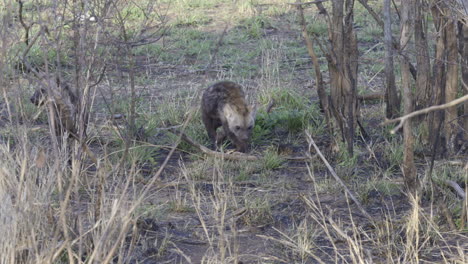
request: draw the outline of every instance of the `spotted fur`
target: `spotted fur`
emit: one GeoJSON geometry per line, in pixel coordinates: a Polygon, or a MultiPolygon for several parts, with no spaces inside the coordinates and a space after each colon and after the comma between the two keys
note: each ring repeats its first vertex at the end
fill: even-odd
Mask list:
{"type": "Polygon", "coordinates": [[[248,146],[255,122],[256,108],[251,106],[247,105],[245,98],[245,94],[241,86],[231,81],[223,81],[214,84],[206,89],[203,94],[201,108],[203,122],[206,128],[209,137],[215,146],[221,144],[226,136],[233,142],[239,152],[246,152],[248,146]],[[218,127],[222,127],[221,131],[217,132],[218,127]]]}

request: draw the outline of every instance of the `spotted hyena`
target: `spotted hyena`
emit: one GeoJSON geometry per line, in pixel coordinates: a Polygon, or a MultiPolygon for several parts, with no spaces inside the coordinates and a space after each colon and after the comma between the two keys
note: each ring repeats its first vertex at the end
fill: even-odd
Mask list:
{"type": "Polygon", "coordinates": [[[231,81],[223,81],[214,84],[206,89],[203,93],[201,107],[203,122],[206,128],[209,137],[215,146],[221,144],[226,136],[230,139],[235,146],[237,151],[246,152],[248,147],[254,125],[256,112],[256,107],[248,105],[245,99],[245,94],[241,86],[231,81]],[[217,133],[217,129],[222,125],[222,130],[217,133]]]}

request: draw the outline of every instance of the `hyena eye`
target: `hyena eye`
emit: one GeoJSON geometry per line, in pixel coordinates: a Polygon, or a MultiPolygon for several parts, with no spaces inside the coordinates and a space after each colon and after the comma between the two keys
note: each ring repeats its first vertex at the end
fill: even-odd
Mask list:
{"type": "Polygon", "coordinates": [[[254,126],[250,126],[249,125],[248,130],[251,130],[253,127],[254,126]]]}
{"type": "Polygon", "coordinates": [[[236,126],[235,128],[236,130],[240,130],[240,126],[236,126]]]}

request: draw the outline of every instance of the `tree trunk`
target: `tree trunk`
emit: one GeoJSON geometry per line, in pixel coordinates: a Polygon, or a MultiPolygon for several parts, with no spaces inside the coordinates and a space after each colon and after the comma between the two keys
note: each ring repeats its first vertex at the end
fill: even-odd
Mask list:
{"type": "Polygon", "coordinates": [[[344,19],[345,41],[345,46],[344,62],[346,78],[350,84],[344,87],[346,96],[345,115],[347,122],[345,126],[346,130],[347,130],[346,135],[348,149],[348,153],[352,155],[353,151],[354,137],[356,125],[358,120],[358,115],[359,111],[358,107],[357,92],[358,61],[359,55],[356,34],[354,30],[354,12],[353,14],[354,6],[354,0],[345,0],[346,14],[344,19]]]}
{"type": "Polygon", "coordinates": [[[332,105],[335,111],[334,112],[335,118],[338,124],[343,140],[345,140],[344,125],[344,118],[341,113],[340,106],[344,105],[343,99],[341,95],[344,75],[340,73],[339,65],[342,65],[342,58],[341,54],[343,51],[343,27],[342,23],[343,15],[343,0],[333,0],[331,25],[329,25],[329,37],[331,44],[328,65],[330,76],[330,90],[332,105]]]}
{"type": "MultiPolygon", "coordinates": [[[[461,52],[462,78],[464,94],[468,94],[468,25],[462,23],[461,35],[460,33],[459,41],[462,46],[461,52]]],[[[463,133],[463,138],[464,142],[468,142],[468,101],[464,105],[464,116],[462,121],[463,133]]],[[[468,9],[468,4],[467,7],[468,9]]]]}
{"type": "Polygon", "coordinates": [[[421,109],[429,106],[429,97],[431,93],[431,85],[430,66],[428,46],[426,35],[427,30],[426,25],[427,24],[423,15],[423,0],[416,0],[415,11],[415,35],[415,46],[417,65],[416,90],[416,97],[415,99],[416,109],[421,109]]]}
{"type": "Polygon", "coordinates": [[[353,151],[354,133],[357,120],[357,99],[356,95],[358,54],[356,37],[353,28],[353,12],[354,0],[333,0],[332,5],[331,34],[330,38],[331,42],[331,47],[329,59],[329,63],[331,94],[335,117],[340,127],[344,139],[347,143],[347,149],[350,155],[353,151]],[[345,10],[346,16],[343,15],[345,10]]]}
{"type": "MultiPolygon", "coordinates": [[[[410,119],[403,125],[404,147],[403,174],[404,174],[405,182],[410,191],[416,190],[416,170],[414,162],[414,150],[413,152],[414,138],[412,132],[412,120],[410,119]]],[[[412,18],[413,16],[413,0],[406,1],[402,1],[401,16],[401,26],[400,30],[401,34],[400,40],[400,44],[402,56],[406,53],[407,47],[410,41],[413,24],[412,18]]],[[[404,114],[410,114],[413,110],[413,104],[412,100],[413,98],[411,86],[410,69],[409,62],[403,58],[401,58],[401,67],[404,110],[404,114]]]]}
{"type": "MultiPolygon", "coordinates": [[[[456,22],[450,18],[448,18],[448,22],[445,27],[447,32],[446,34],[447,40],[447,74],[445,90],[445,102],[449,102],[455,100],[457,95],[458,89],[458,50],[456,30],[456,22]]],[[[447,150],[452,154],[455,150],[455,140],[457,132],[457,111],[456,107],[452,107],[445,110],[444,131],[446,142],[447,150]]]]}
{"type": "MultiPolygon", "coordinates": [[[[440,8],[434,5],[431,9],[436,31],[437,31],[436,38],[435,57],[433,67],[433,82],[431,100],[431,105],[436,105],[443,104],[444,100],[445,85],[446,73],[445,67],[446,51],[446,32],[444,27],[446,20],[440,12],[440,8]]],[[[440,123],[443,119],[443,113],[440,111],[431,112],[428,116],[428,123],[429,131],[437,131],[440,123]]],[[[430,144],[434,146],[438,136],[437,133],[430,133],[429,136],[430,144]]]]}
{"type": "Polygon", "coordinates": [[[394,67],[393,54],[393,45],[391,27],[391,15],[390,0],[384,0],[384,31],[385,53],[385,64],[386,86],[385,94],[386,110],[386,117],[390,119],[397,117],[399,114],[400,104],[400,100],[398,96],[396,87],[395,82],[394,67]]]}
{"type": "Polygon", "coordinates": [[[77,132],[80,142],[85,141],[86,133],[85,129],[87,126],[85,125],[88,121],[89,112],[87,109],[88,101],[84,94],[85,86],[84,69],[86,68],[85,55],[85,42],[87,31],[87,27],[86,22],[80,21],[80,18],[85,11],[81,1],[73,0],[72,9],[74,15],[73,28],[73,45],[75,70],[74,79],[74,93],[77,97],[78,101],[76,104],[78,115],[76,119],[77,132]]]}

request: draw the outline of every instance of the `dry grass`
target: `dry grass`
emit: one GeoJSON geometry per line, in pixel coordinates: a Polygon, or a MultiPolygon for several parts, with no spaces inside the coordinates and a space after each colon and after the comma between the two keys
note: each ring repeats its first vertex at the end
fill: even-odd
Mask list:
{"type": "MultiPolygon", "coordinates": [[[[98,158],[97,165],[90,161],[76,142],[63,137],[62,144],[54,148],[46,114],[29,104],[28,98],[35,85],[33,77],[28,81],[10,65],[12,61],[10,50],[1,50],[0,66],[2,93],[0,103],[0,263],[301,263],[468,263],[468,235],[462,219],[462,200],[442,183],[448,180],[467,183],[466,168],[448,163],[437,164],[432,175],[428,175],[429,162],[420,159],[418,165],[419,177],[424,184],[419,197],[411,197],[405,191],[400,170],[401,140],[381,127],[371,126],[383,120],[382,105],[363,106],[363,120],[368,121],[372,140],[356,143],[356,154],[351,157],[330,149],[331,139],[325,132],[310,74],[311,65],[301,41],[295,15],[279,1],[237,1],[205,0],[179,1],[161,1],[161,6],[169,5],[170,33],[163,42],[135,50],[137,69],[135,73],[136,104],[136,124],[143,128],[143,137],[136,141],[126,130],[130,104],[129,73],[117,68],[110,69],[92,97],[93,105],[88,144],[98,158]],[[168,127],[177,127],[202,144],[208,142],[196,106],[200,91],[210,83],[221,78],[230,78],[244,85],[251,100],[266,105],[272,98],[277,102],[271,113],[260,112],[253,144],[253,154],[264,157],[255,161],[232,161],[206,156],[187,144],[180,144],[178,135],[166,133],[168,127]],[[364,216],[314,153],[310,153],[311,160],[289,161],[285,156],[306,156],[308,150],[305,130],[312,135],[332,166],[372,219],[364,216]],[[223,44],[215,55],[211,48],[219,39],[219,33],[225,28],[226,20],[230,22],[223,44]],[[208,73],[200,74],[211,59],[214,63],[208,73]],[[188,9],[193,16],[181,17],[188,9]],[[124,117],[112,121],[114,113],[124,117]],[[158,62],[151,61],[156,55],[158,62]]],[[[3,47],[13,47],[21,42],[21,35],[1,26],[2,34],[9,32],[9,38],[2,38],[3,47]]],[[[379,66],[361,73],[362,82],[382,83],[379,66]]],[[[366,58],[370,60],[381,53],[367,48],[366,58]]]]}

